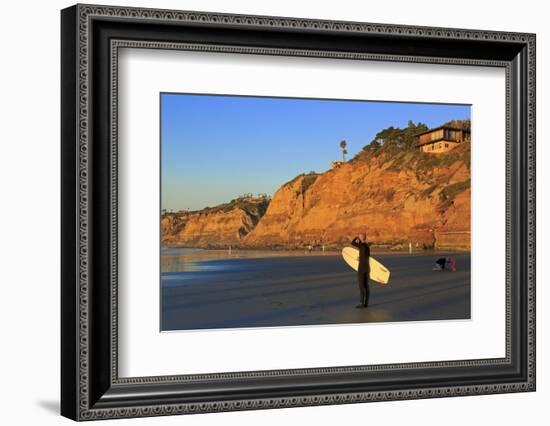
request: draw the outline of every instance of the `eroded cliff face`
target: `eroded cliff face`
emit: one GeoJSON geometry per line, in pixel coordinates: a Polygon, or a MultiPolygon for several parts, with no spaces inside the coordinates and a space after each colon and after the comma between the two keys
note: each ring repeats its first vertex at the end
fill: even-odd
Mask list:
{"type": "Polygon", "coordinates": [[[470,189],[469,146],[461,146],[446,154],[435,156],[413,152],[395,153],[389,152],[378,155],[365,155],[319,175],[303,175],[284,185],[276,192],[265,214],[254,229],[242,241],[242,245],[249,247],[302,247],[307,244],[334,246],[345,244],[357,233],[366,232],[370,241],[376,245],[394,248],[406,247],[410,241],[416,247],[430,248],[437,245],[436,239],[452,235],[453,243],[446,248],[470,248],[470,189]]]}
{"type": "Polygon", "coordinates": [[[370,241],[377,247],[404,248],[411,242],[414,248],[470,248],[470,144],[464,144],[447,153],[436,155],[410,151],[381,150],[377,152],[364,151],[352,160],[322,174],[310,174],[298,176],[278,189],[271,200],[238,203],[232,202],[218,207],[190,213],[165,215],[162,220],[163,243],[202,247],[226,247],[230,245],[246,248],[302,248],[308,244],[339,248],[360,232],[366,232],[370,241]]]}
{"type": "Polygon", "coordinates": [[[260,198],[256,199],[239,199],[227,204],[194,212],[167,214],[161,218],[162,244],[167,245],[220,248],[230,245],[238,245],[241,241],[256,225],[265,212],[270,200],[260,198]]]}

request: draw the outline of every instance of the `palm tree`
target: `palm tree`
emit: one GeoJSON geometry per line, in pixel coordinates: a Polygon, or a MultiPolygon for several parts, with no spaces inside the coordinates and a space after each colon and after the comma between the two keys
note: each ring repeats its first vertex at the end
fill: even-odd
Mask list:
{"type": "Polygon", "coordinates": [[[347,149],[346,151],[347,142],[344,140],[343,139],[340,143],[340,146],[342,150],[343,160],[344,163],[346,160],[347,149]]]}

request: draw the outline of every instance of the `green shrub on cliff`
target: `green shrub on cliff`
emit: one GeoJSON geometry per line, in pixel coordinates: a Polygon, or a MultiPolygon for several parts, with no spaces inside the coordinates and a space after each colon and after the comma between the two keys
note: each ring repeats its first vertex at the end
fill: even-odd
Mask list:
{"type": "Polygon", "coordinates": [[[463,181],[451,184],[442,189],[439,194],[440,200],[440,210],[445,210],[453,204],[454,200],[458,194],[470,188],[471,184],[471,178],[463,181]]]}
{"type": "Polygon", "coordinates": [[[406,128],[395,128],[391,126],[378,132],[370,144],[363,148],[373,149],[369,146],[374,143],[373,147],[396,148],[403,150],[416,150],[415,145],[416,142],[415,135],[429,129],[425,124],[420,122],[416,124],[412,121],[410,119],[406,128]]]}
{"type": "Polygon", "coordinates": [[[468,179],[461,182],[454,183],[449,185],[443,189],[440,193],[440,197],[441,201],[451,200],[455,198],[458,194],[469,188],[472,180],[468,179]]]}

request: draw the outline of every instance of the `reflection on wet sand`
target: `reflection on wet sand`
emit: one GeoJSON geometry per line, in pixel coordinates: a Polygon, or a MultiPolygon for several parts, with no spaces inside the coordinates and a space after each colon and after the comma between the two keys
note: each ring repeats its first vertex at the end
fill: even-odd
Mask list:
{"type": "Polygon", "coordinates": [[[213,249],[189,248],[166,247],[162,249],[161,256],[162,272],[178,272],[204,270],[209,268],[205,262],[213,260],[249,259],[279,257],[310,256],[318,256],[337,255],[340,251],[319,251],[307,252],[299,250],[245,250],[229,249],[225,250],[213,249]]]}

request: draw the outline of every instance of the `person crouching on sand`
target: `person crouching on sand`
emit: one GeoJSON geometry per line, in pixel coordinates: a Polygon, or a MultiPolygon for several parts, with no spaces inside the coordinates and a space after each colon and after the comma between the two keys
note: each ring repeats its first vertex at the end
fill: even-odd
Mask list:
{"type": "Polygon", "coordinates": [[[446,262],[447,264],[448,260],[446,257],[442,257],[442,258],[437,259],[434,265],[433,270],[436,271],[441,271],[445,270],[446,262]]]}
{"type": "Polygon", "coordinates": [[[453,258],[442,257],[442,258],[437,259],[435,264],[433,268],[434,271],[442,271],[447,270],[447,266],[449,267],[448,269],[452,272],[456,272],[456,260],[457,259],[453,258]]]}
{"type": "Polygon", "coordinates": [[[357,236],[351,241],[351,245],[359,249],[359,264],[357,273],[360,299],[360,304],[355,307],[358,308],[367,308],[368,306],[370,293],[368,279],[369,281],[370,268],[369,264],[370,248],[367,242],[367,235],[363,233],[357,236]]]}

